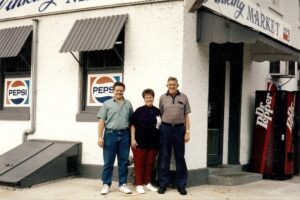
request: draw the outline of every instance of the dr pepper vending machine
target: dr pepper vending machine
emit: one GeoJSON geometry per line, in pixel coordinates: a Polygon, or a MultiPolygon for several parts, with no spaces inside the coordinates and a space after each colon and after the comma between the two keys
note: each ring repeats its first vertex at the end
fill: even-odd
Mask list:
{"type": "Polygon", "coordinates": [[[287,179],[292,177],[294,172],[294,158],[293,137],[294,119],[295,101],[296,93],[287,91],[256,91],[255,106],[255,119],[254,126],[253,147],[250,165],[251,171],[263,174],[264,178],[279,179],[287,179]]]}

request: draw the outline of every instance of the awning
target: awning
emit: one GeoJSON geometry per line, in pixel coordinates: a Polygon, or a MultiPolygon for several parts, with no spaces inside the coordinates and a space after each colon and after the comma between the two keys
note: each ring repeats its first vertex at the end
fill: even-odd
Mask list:
{"type": "Polygon", "coordinates": [[[112,49],[124,25],[128,15],[114,15],[116,16],[111,16],[96,18],[77,20],[73,26],[66,39],[60,50],[60,52],[86,51],[105,50],[112,49]]]}
{"type": "Polygon", "coordinates": [[[4,29],[0,29],[0,58],[13,57],[17,56],[20,52],[26,41],[33,29],[33,26],[23,26],[21,27],[16,27],[4,29]]]}
{"type": "Polygon", "coordinates": [[[209,43],[213,42],[218,43],[225,43],[229,42],[236,43],[242,43],[251,44],[251,50],[252,60],[257,62],[268,61],[286,60],[296,61],[300,61],[300,51],[293,47],[271,38],[264,34],[256,31],[248,27],[241,25],[230,20],[220,16],[207,11],[202,10],[198,10],[197,29],[197,41],[203,43],[209,43]]]}

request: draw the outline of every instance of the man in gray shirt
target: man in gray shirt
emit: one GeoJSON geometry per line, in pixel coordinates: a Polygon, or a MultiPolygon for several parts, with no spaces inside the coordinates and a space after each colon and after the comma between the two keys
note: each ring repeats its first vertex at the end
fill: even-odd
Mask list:
{"type": "Polygon", "coordinates": [[[103,187],[100,193],[103,195],[108,193],[112,183],[113,167],[115,161],[116,155],[118,159],[119,185],[119,191],[129,195],[131,191],[126,184],[127,180],[128,168],[128,159],[130,147],[129,119],[133,113],[132,105],[129,101],[125,99],[123,95],[125,90],[125,85],[120,82],[116,82],[113,86],[114,97],[104,102],[97,115],[99,119],[98,130],[98,144],[103,150],[103,155],[104,163],[102,175],[103,187]],[[104,136],[102,135],[104,130],[104,136]]]}
{"type": "Polygon", "coordinates": [[[160,127],[160,160],[159,175],[160,173],[159,182],[159,187],[158,194],[164,194],[169,183],[170,177],[170,163],[172,148],[174,148],[176,166],[177,184],[178,190],[181,195],[186,195],[187,193],[186,188],[185,190],[188,172],[184,156],[185,152],[185,143],[189,142],[190,138],[190,125],[189,114],[191,111],[188,99],[186,95],[178,91],[178,80],[174,77],[169,77],[167,83],[168,90],[166,94],[165,94],[160,97],[159,106],[161,112],[162,118],[162,123],[160,127]]]}

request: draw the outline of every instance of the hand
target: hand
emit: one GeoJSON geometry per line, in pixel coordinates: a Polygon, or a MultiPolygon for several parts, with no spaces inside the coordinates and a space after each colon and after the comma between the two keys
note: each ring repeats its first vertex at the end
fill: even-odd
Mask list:
{"type": "Polygon", "coordinates": [[[98,146],[102,148],[103,148],[104,144],[104,142],[103,138],[99,138],[98,141],[98,146]]]}
{"type": "Polygon", "coordinates": [[[186,132],[185,135],[184,139],[186,144],[187,143],[190,141],[190,132],[186,132]]]}
{"type": "Polygon", "coordinates": [[[131,147],[132,149],[136,149],[138,145],[135,139],[134,139],[132,140],[131,141],[131,147]]]}

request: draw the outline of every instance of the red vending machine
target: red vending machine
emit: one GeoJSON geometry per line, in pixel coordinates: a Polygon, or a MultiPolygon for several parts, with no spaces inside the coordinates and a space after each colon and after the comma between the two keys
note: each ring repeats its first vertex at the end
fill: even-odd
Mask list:
{"type": "Polygon", "coordinates": [[[295,105],[295,92],[281,91],[256,91],[255,108],[255,125],[253,141],[253,149],[250,163],[251,167],[251,171],[263,174],[264,178],[279,179],[283,179],[292,178],[294,170],[293,154],[294,156],[293,143],[294,113],[295,105]]]}
{"type": "Polygon", "coordinates": [[[295,113],[294,120],[294,132],[293,136],[294,148],[294,174],[297,175],[300,173],[300,92],[298,91],[297,90],[296,97],[295,113]]]}

